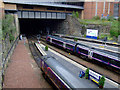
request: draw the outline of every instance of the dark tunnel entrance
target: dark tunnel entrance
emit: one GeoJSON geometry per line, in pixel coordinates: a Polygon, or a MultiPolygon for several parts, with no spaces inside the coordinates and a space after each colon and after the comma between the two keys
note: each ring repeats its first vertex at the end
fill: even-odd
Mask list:
{"type": "Polygon", "coordinates": [[[49,19],[19,19],[20,25],[20,34],[25,34],[27,36],[34,35],[38,35],[38,34],[46,36],[44,35],[46,35],[55,33],[57,30],[59,25],[63,20],[49,19]]]}

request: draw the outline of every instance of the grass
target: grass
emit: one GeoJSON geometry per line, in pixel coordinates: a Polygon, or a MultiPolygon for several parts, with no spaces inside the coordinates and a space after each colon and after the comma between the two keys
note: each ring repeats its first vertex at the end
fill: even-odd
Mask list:
{"type": "Polygon", "coordinates": [[[111,25],[111,22],[110,21],[102,20],[96,20],[92,19],[90,20],[86,19],[82,20],[84,19],[78,19],[78,21],[82,24],[86,25],[90,24],[94,24],[98,25],[96,24],[105,25],[111,25]]]}
{"type": "Polygon", "coordinates": [[[99,38],[100,39],[104,39],[106,36],[109,41],[113,40],[113,37],[109,34],[101,34],[99,38]]]}

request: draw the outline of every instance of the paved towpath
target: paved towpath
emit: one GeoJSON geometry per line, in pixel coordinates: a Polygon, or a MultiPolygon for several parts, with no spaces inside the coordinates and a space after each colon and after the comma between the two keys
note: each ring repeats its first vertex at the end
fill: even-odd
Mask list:
{"type": "MultiPolygon", "coordinates": [[[[51,88],[51,87],[46,81],[43,77],[41,71],[36,64],[33,58],[32,57],[27,44],[26,45],[24,45],[24,41],[19,41],[19,42],[12,56],[10,61],[9,62],[8,66],[5,72],[5,75],[3,88],[51,88]]],[[[27,43],[27,41],[25,42],[27,43]]]]}

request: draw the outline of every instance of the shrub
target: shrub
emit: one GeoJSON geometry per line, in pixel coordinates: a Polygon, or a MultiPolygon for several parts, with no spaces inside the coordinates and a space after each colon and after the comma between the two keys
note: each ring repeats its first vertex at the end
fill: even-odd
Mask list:
{"type": "Polygon", "coordinates": [[[120,35],[120,32],[119,34],[120,30],[116,29],[112,29],[110,30],[110,34],[113,38],[114,35],[116,38],[120,35]]]}
{"type": "Polygon", "coordinates": [[[9,34],[9,39],[11,43],[15,38],[12,34],[9,34]]]}
{"type": "Polygon", "coordinates": [[[46,46],[45,49],[45,51],[48,51],[48,46],[46,46]]]}
{"type": "Polygon", "coordinates": [[[89,68],[87,68],[85,74],[85,78],[88,79],[89,75],[89,68]]]}
{"type": "Polygon", "coordinates": [[[76,17],[79,18],[79,14],[77,10],[76,15],[76,17]]]}
{"type": "Polygon", "coordinates": [[[100,20],[100,17],[98,16],[94,16],[93,19],[96,20],[100,20]]]}
{"type": "Polygon", "coordinates": [[[105,78],[106,77],[102,76],[99,81],[99,87],[102,88],[104,87],[105,79],[105,78]]]}
{"type": "Polygon", "coordinates": [[[109,16],[108,19],[108,21],[113,21],[114,19],[114,17],[113,16],[109,16]]]}
{"type": "Polygon", "coordinates": [[[104,21],[107,19],[103,18],[100,20],[104,21]]]}
{"type": "Polygon", "coordinates": [[[74,42],[75,40],[77,43],[78,38],[74,38],[74,42]]]}
{"type": "Polygon", "coordinates": [[[79,13],[74,11],[73,11],[72,16],[78,18],[79,18],[79,13]]]}
{"type": "Polygon", "coordinates": [[[72,16],[75,17],[76,17],[75,11],[73,11],[72,16]]]}
{"type": "Polygon", "coordinates": [[[84,38],[86,38],[86,34],[84,34],[84,38]]]}
{"type": "Polygon", "coordinates": [[[99,36],[96,38],[99,39],[99,36]]]}
{"type": "Polygon", "coordinates": [[[119,16],[118,21],[120,21],[120,17],[119,16]]]}

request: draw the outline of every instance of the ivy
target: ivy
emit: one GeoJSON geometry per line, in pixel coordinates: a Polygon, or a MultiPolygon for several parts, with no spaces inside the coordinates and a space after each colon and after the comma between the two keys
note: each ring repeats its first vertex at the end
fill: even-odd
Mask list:
{"type": "Polygon", "coordinates": [[[9,34],[9,39],[11,43],[15,38],[12,34],[9,34]]]}
{"type": "Polygon", "coordinates": [[[14,33],[16,32],[16,28],[14,22],[14,17],[11,15],[5,15],[4,19],[2,21],[2,28],[3,34],[3,38],[6,38],[7,35],[9,35],[9,38],[10,42],[14,40],[15,36],[14,38],[14,33]]]}

